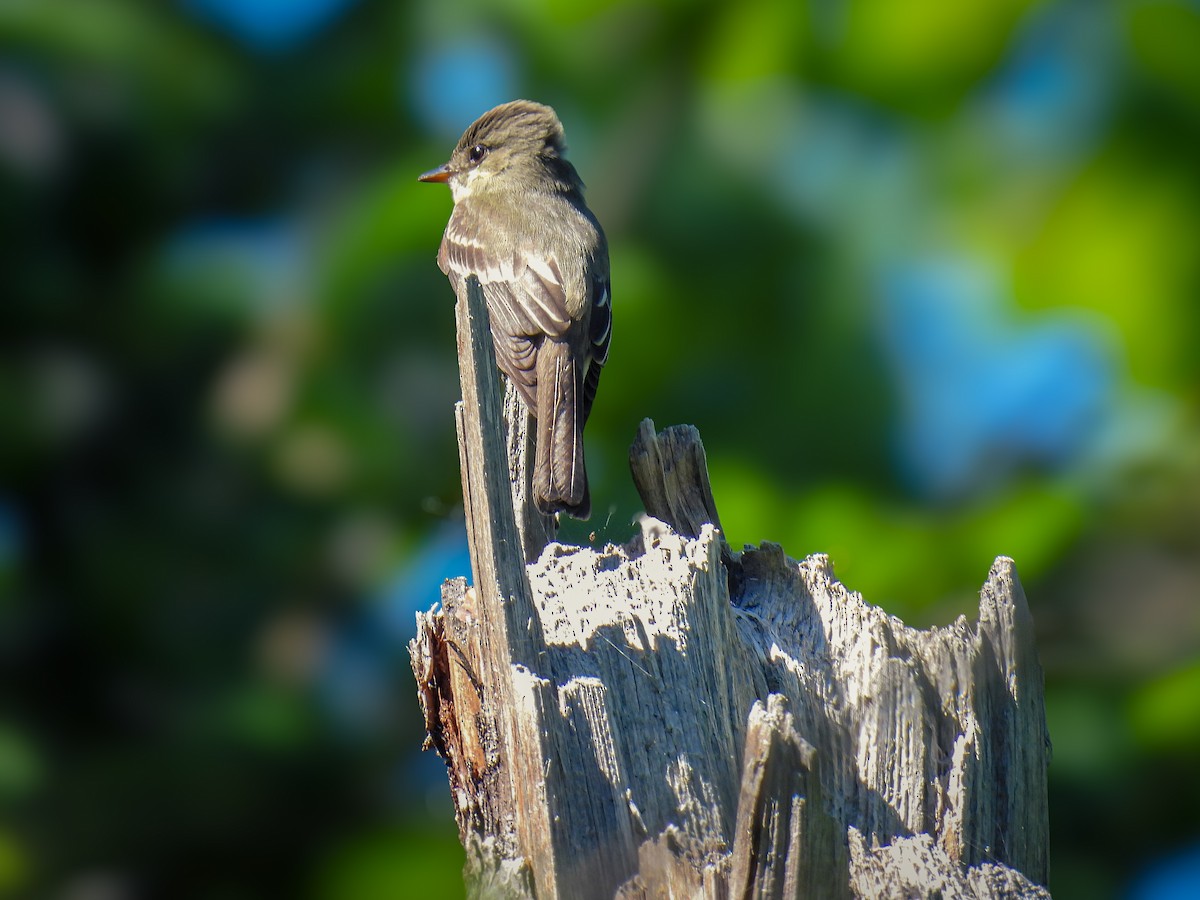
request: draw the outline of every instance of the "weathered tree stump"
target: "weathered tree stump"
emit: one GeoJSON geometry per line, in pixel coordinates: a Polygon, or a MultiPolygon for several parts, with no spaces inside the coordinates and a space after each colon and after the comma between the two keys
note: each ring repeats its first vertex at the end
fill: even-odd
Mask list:
{"type": "Polygon", "coordinates": [[[501,427],[503,398],[481,294],[473,279],[457,307],[463,392],[458,421],[474,587],[459,578],[444,585],[441,608],[418,616],[418,634],[410,647],[431,746],[446,760],[472,895],[514,897],[1047,897],[1047,734],[1032,620],[1011,559],[997,558],[982,590],[979,619],[924,631],[910,628],[840,585],[822,554],[797,562],[770,542],[734,553],[723,542],[698,433],[688,426],[657,433],[647,419],[631,451],[631,469],[648,514],[628,544],[597,549],[552,543],[553,523],[530,512],[521,449],[528,444],[526,422],[509,389],[510,428],[501,427]]]}

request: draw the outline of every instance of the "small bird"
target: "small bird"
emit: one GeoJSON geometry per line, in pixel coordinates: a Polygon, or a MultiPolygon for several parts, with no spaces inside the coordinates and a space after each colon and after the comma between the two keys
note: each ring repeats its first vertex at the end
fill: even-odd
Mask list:
{"type": "Polygon", "coordinates": [[[447,163],[418,177],[421,182],[448,183],[455,204],[439,249],[438,264],[460,296],[468,276],[478,277],[488,309],[498,366],[515,386],[537,422],[532,494],[543,513],[563,511],[579,519],[589,518],[590,502],[582,433],[597,391],[601,369],[607,359],[612,328],[608,248],[603,229],[584,201],[582,180],[566,158],[563,127],[552,107],[517,99],[486,112],[466,129],[447,163]]]}

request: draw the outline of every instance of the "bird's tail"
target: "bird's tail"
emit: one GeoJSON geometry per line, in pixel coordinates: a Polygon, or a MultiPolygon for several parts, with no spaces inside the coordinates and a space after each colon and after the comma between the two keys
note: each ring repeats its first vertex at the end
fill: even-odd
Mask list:
{"type": "Polygon", "coordinates": [[[539,350],[537,364],[537,423],[536,462],[533,478],[533,496],[540,510],[545,513],[564,511],[579,519],[586,519],[590,514],[590,498],[584,458],[582,396],[582,380],[578,362],[568,343],[546,339],[539,350]]]}

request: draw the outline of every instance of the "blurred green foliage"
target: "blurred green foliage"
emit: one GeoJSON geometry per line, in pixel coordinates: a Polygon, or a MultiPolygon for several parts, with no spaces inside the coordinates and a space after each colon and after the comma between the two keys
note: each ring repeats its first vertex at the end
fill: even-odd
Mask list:
{"type": "Polygon", "coordinates": [[[460,130],[489,105],[523,95],[555,104],[611,245],[617,335],[587,436],[595,517],[563,529],[571,539],[626,540],[637,504],[624,459],[639,419],[696,423],[706,441],[717,501],[732,544],[776,540],[793,556],[827,551],[847,585],[917,625],[973,616],[976,592],[996,554],[1015,557],[1038,624],[1052,739],[1052,888],[1058,898],[1119,896],[1159,856],[1196,841],[1200,609],[1200,312],[1200,7],[1184,0],[908,2],[448,2],[29,0],[0,5],[0,337],[0,895],[69,897],[440,897],[459,889],[461,859],[437,762],[418,754],[422,728],[403,647],[415,610],[435,601],[438,577],[463,571],[452,405],[457,392],[451,294],[433,259],[451,201],[414,177],[445,159],[460,130]]]}

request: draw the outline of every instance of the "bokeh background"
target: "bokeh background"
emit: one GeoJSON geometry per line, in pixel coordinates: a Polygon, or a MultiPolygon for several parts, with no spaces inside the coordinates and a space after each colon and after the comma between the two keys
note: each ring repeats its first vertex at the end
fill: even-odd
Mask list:
{"type": "Polygon", "coordinates": [[[456,896],[461,862],[441,763],[426,753],[404,645],[444,577],[467,573],[452,410],[457,391],[451,292],[433,260],[451,198],[414,177],[444,160],[464,126],[493,104],[522,95],[554,104],[611,244],[616,338],[587,436],[596,513],[567,536],[624,541],[638,507],[624,460],[640,418],[700,427],[730,542],[780,541],[791,556],[830,552],[843,582],[915,625],[971,616],[993,556],[1015,557],[1038,627],[1051,734],[1052,891],[1061,898],[1200,896],[1200,133],[1200,4],[1186,0],[933,2],[397,0],[13,0],[0,11],[0,895],[78,899],[456,896]]]}

